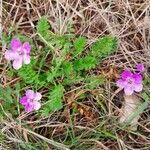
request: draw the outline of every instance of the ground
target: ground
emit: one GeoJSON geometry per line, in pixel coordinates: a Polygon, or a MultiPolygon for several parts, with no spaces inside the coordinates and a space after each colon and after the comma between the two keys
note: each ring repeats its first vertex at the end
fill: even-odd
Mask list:
{"type": "MultiPolygon", "coordinates": [[[[30,149],[36,150],[40,149],[45,150],[69,149],[74,150],[123,150],[127,149],[132,150],[150,150],[150,109],[149,105],[150,95],[150,18],[150,0],[2,0],[2,50],[0,53],[0,73],[1,77],[0,90],[0,104],[1,108],[0,125],[0,149],[13,150],[23,150],[30,149]],[[141,105],[136,130],[129,125],[121,125],[119,121],[120,111],[124,106],[124,102],[123,91],[117,91],[116,81],[118,80],[123,69],[128,68],[135,71],[135,64],[142,63],[145,67],[145,71],[143,75],[143,91],[136,94],[143,103],[146,101],[148,105],[141,105]],[[84,46],[83,56],[82,54],[80,60],[89,54],[90,48],[98,39],[107,36],[110,41],[113,36],[117,44],[112,53],[101,58],[100,62],[86,71],[79,64],[83,61],[77,62],[79,56],[71,56],[76,54],[66,51],[67,55],[60,53],[65,49],[63,43],[67,44],[78,43],[75,47],[80,51],[81,44],[81,52],[84,46]],[[32,47],[32,55],[35,61],[31,63],[38,65],[34,67],[34,74],[30,67],[26,71],[26,64],[21,71],[14,71],[10,63],[4,57],[4,53],[9,47],[10,40],[16,36],[25,41],[29,41],[32,47]],[[20,98],[28,88],[37,90],[43,94],[41,100],[42,106],[40,110],[26,113],[23,108],[19,103],[20,98]],[[67,61],[76,62],[77,69],[76,70],[81,76],[76,80],[70,79],[68,83],[64,76],[58,76],[59,64],[67,61]],[[53,110],[53,106],[45,107],[49,97],[52,99],[62,99],[61,105],[57,103],[56,111],[53,110]],[[30,80],[28,70],[33,74],[32,79],[38,74],[42,74],[41,80],[30,80]],[[57,77],[52,74],[48,71],[55,63],[57,70],[51,73],[57,72],[57,77]],[[39,26],[41,18],[46,18],[47,23],[43,21],[46,25],[39,26]],[[77,37],[82,37],[81,42],[75,42],[77,37]],[[45,84],[44,75],[49,75],[45,84]],[[95,80],[94,84],[91,85],[91,80],[95,80]],[[70,39],[70,43],[66,40],[70,39]],[[57,39],[60,43],[56,43],[57,39]],[[86,39],[86,44],[83,44],[86,39]],[[54,76],[55,79],[50,78],[54,76]]],[[[67,75],[72,66],[70,63],[69,71],[65,69],[67,75]]],[[[86,60],[90,65],[89,61],[94,59],[86,60]]],[[[104,43],[103,47],[108,44],[104,43]]],[[[138,113],[135,109],[135,114],[138,113]]]]}

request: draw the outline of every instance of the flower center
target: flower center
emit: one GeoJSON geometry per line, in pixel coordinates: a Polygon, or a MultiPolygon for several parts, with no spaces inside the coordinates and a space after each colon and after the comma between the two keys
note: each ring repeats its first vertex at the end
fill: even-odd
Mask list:
{"type": "Polygon", "coordinates": [[[34,99],[30,99],[31,104],[33,101],[34,103],[34,99]]]}
{"type": "Polygon", "coordinates": [[[128,79],[128,83],[131,84],[134,82],[133,79],[129,78],[131,79],[128,79]]]}
{"type": "Polygon", "coordinates": [[[19,47],[17,51],[19,55],[24,55],[24,53],[21,47],[20,48],[19,47]]]}

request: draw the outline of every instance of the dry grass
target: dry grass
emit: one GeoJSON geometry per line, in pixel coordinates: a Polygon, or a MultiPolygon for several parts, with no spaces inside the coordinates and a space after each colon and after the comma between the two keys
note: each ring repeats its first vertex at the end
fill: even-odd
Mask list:
{"type": "MultiPolygon", "coordinates": [[[[146,76],[150,75],[150,0],[3,0],[3,5],[2,28],[5,33],[14,35],[19,32],[33,39],[36,35],[35,26],[39,18],[44,15],[48,16],[49,21],[52,27],[52,31],[59,34],[66,34],[68,25],[72,24],[75,30],[74,33],[77,35],[83,35],[87,37],[89,44],[93,43],[98,37],[109,34],[117,37],[119,43],[118,52],[103,61],[103,64],[97,68],[98,73],[104,67],[116,66],[118,68],[132,67],[137,63],[144,63],[147,69],[146,76]]],[[[25,142],[30,142],[26,145],[30,149],[34,149],[32,142],[37,143],[42,146],[36,149],[45,149],[49,150],[54,149],[75,149],[108,150],[123,150],[127,149],[132,150],[150,150],[150,110],[149,108],[141,115],[138,126],[138,130],[135,132],[128,128],[124,128],[120,127],[117,121],[117,114],[118,109],[111,100],[111,96],[115,93],[112,89],[112,81],[108,81],[105,85],[104,89],[106,92],[107,97],[102,97],[96,94],[90,97],[83,103],[88,106],[88,112],[93,115],[88,118],[82,116],[78,117],[79,114],[75,114],[74,119],[70,115],[68,106],[64,111],[51,114],[45,118],[39,118],[38,114],[29,114],[31,115],[21,113],[17,118],[13,118],[10,114],[6,114],[6,118],[1,120],[0,127],[3,133],[6,137],[1,144],[2,147],[8,147],[5,149],[20,149],[20,145],[25,145],[25,142]],[[101,109],[99,105],[95,101],[99,100],[103,99],[104,103],[106,109],[101,109]],[[63,144],[70,135],[70,142],[63,144]]],[[[0,69],[2,72],[1,76],[5,79],[5,73],[6,65],[1,56],[1,64],[5,64],[0,69]]],[[[150,85],[144,88],[150,92],[150,85]]],[[[5,49],[5,42],[3,46],[3,52],[5,49]]],[[[95,93],[100,92],[100,87],[95,93]]]]}

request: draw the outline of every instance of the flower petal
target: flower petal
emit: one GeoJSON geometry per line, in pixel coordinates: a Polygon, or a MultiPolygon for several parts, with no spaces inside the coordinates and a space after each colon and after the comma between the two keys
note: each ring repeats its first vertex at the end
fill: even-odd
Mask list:
{"type": "Polygon", "coordinates": [[[129,70],[124,70],[121,75],[122,79],[126,80],[127,78],[132,77],[133,73],[129,70]]]}
{"type": "Polygon", "coordinates": [[[35,103],[34,101],[34,109],[37,110],[41,108],[41,104],[40,103],[36,101],[35,103]]]}
{"type": "Polygon", "coordinates": [[[11,40],[11,44],[10,45],[13,50],[16,50],[21,47],[22,44],[19,39],[15,38],[11,40]]]}
{"type": "Polygon", "coordinates": [[[18,58],[19,56],[17,52],[12,50],[7,50],[5,53],[5,57],[4,55],[5,59],[9,60],[13,60],[18,58]]]}
{"type": "Polygon", "coordinates": [[[142,72],[146,71],[145,70],[145,69],[144,65],[140,63],[141,64],[138,64],[136,65],[137,71],[142,72]]]}
{"type": "Polygon", "coordinates": [[[127,82],[121,79],[119,79],[116,83],[118,87],[122,89],[126,86],[127,82]]]}
{"type": "Polygon", "coordinates": [[[38,101],[38,99],[39,101],[42,97],[41,93],[37,92],[36,92],[34,96],[34,100],[38,101]]]}
{"type": "Polygon", "coordinates": [[[132,87],[130,86],[126,86],[124,89],[125,94],[128,95],[132,95],[134,91],[132,87]]]}
{"type": "Polygon", "coordinates": [[[30,56],[25,54],[24,56],[23,54],[23,60],[24,64],[29,64],[30,62],[30,56]]]}
{"type": "Polygon", "coordinates": [[[138,92],[142,91],[143,87],[143,85],[141,84],[136,84],[134,88],[135,91],[138,92]]]}
{"type": "Polygon", "coordinates": [[[26,96],[30,99],[34,99],[35,94],[33,90],[27,90],[26,92],[26,96]]]}
{"type": "Polygon", "coordinates": [[[29,104],[28,104],[23,107],[25,107],[25,111],[29,113],[30,112],[34,110],[34,109],[33,105],[29,104]]]}
{"type": "Polygon", "coordinates": [[[29,54],[31,49],[31,47],[29,43],[30,42],[25,42],[22,47],[24,49],[25,53],[29,54]]]}
{"type": "Polygon", "coordinates": [[[138,84],[142,83],[142,76],[140,74],[136,73],[132,75],[134,76],[131,78],[133,78],[135,83],[138,84]]]}
{"type": "Polygon", "coordinates": [[[22,58],[20,57],[19,59],[15,59],[13,62],[13,68],[17,70],[21,68],[22,66],[22,58]]]}
{"type": "Polygon", "coordinates": [[[28,102],[28,100],[26,96],[24,96],[20,99],[20,103],[23,105],[26,105],[28,102]]]}

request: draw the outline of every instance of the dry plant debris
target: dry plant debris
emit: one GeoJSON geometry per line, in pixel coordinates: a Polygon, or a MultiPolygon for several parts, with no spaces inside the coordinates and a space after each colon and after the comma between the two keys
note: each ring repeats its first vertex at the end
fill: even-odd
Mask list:
{"type": "Polygon", "coordinates": [[[103,150],[122,150],[126,149],[133,150],[150,150],[150,109],[149,105],[150,95],[150,25],[150,0],[144,0],[65,0],[3,0],[0,4],[1,15],[2,21],[0,21],[2,28],[2,42],[0,54],[0,149],[12,150],[23,149],[42,149],[53,150],[57,149],[84,150],[103,150]],[[121,70],[129,68],[135,70],[134,65],[140,63],[144,64],[146,69],[143,75],[143,90],[138,96],[134,94],[130,96],[124,95],[117,89],[116,82],[120,77],[121,70]],[[32,47],[31,52],[31,56],[33,59],[27,67],[23,64],[22,69],[17,72],[14,71],[11,65],[4,57],[5,52],[9,49],[10,41],[15,37],[19,38],[23,43],[28,41],[32,47]],[[42,94],[41,105],[41,109],[27,113],[19,103],[20,98],[26,90],[32,88],[42,94]],[[97,46],[92,47],[102,37],[106,37],[110,44],[108,48],[106,43],[98,42],[97,46]],[[113,42],[112,37],[115,37],[118,45],[112,53],[113,42]],[[136,126],[136,131],[124,124],[136,126]],[[40,24],[40,19],[46,17],[48,22],[44,21],[40,24]],[[106,53],[99,49],[99,45],[103,46],[106,53]],[[75,75],[73,68],[74,64],[77,67],[75,75]],[[93,57],[86,57],[91,52],[93,57]],[[116,103],[121,103],[121,109],[116,103]],[[52,74],[48,70],[54,69],[52,74]],[[122,109],[122,114],[117,113],[122,109]],[[95,58],[100,61],[95,62],[95,58]],[[123,122],[123,127],[119,122],[123,122]],[[104,56],[97,55],[100,53],[104,56]],[[46,82],[42,82],[45,78],[46,82]],[[79,59],[81,61],[74,61],[79,59]],[[59,70],[60,67],[64,68],[59,70]],[[63,75],[61,74],[63,69],[63,75]]]}

